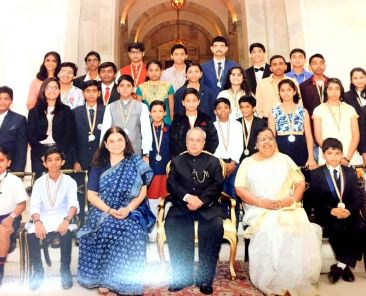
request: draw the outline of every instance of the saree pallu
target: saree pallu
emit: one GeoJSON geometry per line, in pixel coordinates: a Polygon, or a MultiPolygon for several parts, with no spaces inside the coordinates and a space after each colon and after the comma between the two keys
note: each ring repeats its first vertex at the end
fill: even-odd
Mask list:
{"type": "MultiPolygon", "coordinates": [[[[284,295],[288,292],[293,296],[311,296],[318,295],[317,284],[319,280],[321,265],[320,251],[322,230],[318,225],[310,223],[305,212],[300,203],[295,203],[288,207],[277,210],[269,210],[248,204],[244,204],[245,212],[243,222],[249,225],[244,233],[245,238],[250,238],[249,253],[249,272],[252,283],[267,295],[284,295]]],[[[245,159],[240,166],[237,176],[236,185],[246,188],[250,193],[259,198],[278,200],[292,195],[296,184],[304,180],[304,176],[296,165],[288,156],[281,153],[275,153],[272,157],[265,160],[256,160],[252,157],[245,159]]]]}
{"type": "MultiPolygon", "coordinates": [[[[127,295],[142,294],[146,252],[147,236],[146,225],[143,225],[143,219],[137,219],[135,215],[131,215],[122,220],[116,219],[92,206],[86,223],[77,234],[80,239],[78,274],[78,283],[87,288],[104,287],[117,293],[127,295]]],[[[105,171],[100,177],[99,196],[110,207],[116,209],[127,206],[131,200],[137,196],[142,186],[150,182],[153,174],[151,170],[138,155],[125,160],[105,171]]]]}

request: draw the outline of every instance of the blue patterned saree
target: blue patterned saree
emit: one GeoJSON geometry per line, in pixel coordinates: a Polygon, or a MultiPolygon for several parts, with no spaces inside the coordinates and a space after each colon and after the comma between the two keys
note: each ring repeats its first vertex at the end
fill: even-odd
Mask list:
{"type": "MultiPolygon", "coordinates": [[[[143,285],[147,239],[147,231],[142,219],[137,219],[135,215],[129,215],[126,219],[118,220],[94,207],[91,207],[86,224],[79,230],[78,235],[80,239],[78,274],[78,283],[87,288],[103,287],[120,294],[126,295],[143,294],[143,285]]],[[[139,156],[132,156],[131,158],[122,160],[121,162],[102,173],[99,180],[99,197],[110,207],[116,209],[127,206],[131,200],[137,196],[142,186],[150,183],[153,173],[149,166],[145,164],[139,156]]]]}

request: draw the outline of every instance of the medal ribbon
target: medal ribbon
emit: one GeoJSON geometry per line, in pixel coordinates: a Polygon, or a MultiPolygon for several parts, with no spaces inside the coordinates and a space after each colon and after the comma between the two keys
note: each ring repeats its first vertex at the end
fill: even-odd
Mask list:
{"type": "Polygon", "coordinates": [[[137,87],[139,78],[140,78],[140,75],[143,67],[143,63],[140,64],[136,79],[135,78],[134,72],[132,66],[132,62],[130,65],[130,69],[132,77],[134,81],[135,87],[137,87]]]}
{"type": "Polygon", "coordinates": [[[160,148],[161,146],[163,133],[164,123],[162,123],[161,128],[160,134],[159,137],[159,142],[157,139],[157,135],[156,130],[153,124],[152,125],[153,134],[155,142],[157,153],[159,156],[160,154],[160,148]]]}
{"type": "Polygon", "coordinates": [[[333,111],[331,105],[330,107],[329,102],[327,105],[332,117],[333,121],[337,128],[337,129],[339,133],[340,128],[341,116],[341,102],[339,102],[339,107],[338,105],[339,110],[338,115],[338,121],[335,117],[335,115],[333,111]]]}
{"type": "Polygon", "coordinates": [[[286,110],[286,109],[283,104],[281,104],[281,108],[282,108],[285,114],[287,122],[289,127],[289,131],[290,135],[292,135],[294,131],[295,112],[296,104],[295,106],[294,110],[293,108],[291,115],[292,113],[292,120],[291,122],[290,117],[286,110]]]}
{"type": "Polygon", "coordinates": [[[132,111],[133,100],[130,99],[130,103],[131,103],[129,108],[126,120],[125,119],[125,115],[123,113],[122,106],[123,102],[121,100],[119,106],[119,107],[121,115],[122,123],[123,124],[122,128],[125,129],[127,128],[127,125],[130,117],[131,109],[132,111]]]}
{"type": "Polygon", "coordinates": [[[56,201],[57,197],[57,193],[59,190],[61,186],[63,179],[63,174],[61,173],[60,177],[59,182],[56,189],[53,197],[52,197],[50,188],[49,183],[49,175],[47,176],[46,181],[47,193],[49,202],[52,208],[54,205],[56,201]]]}
{"type": "Polygon", "coordinates": [[[334,187],[337,195],[341,203],[342,203],[342,199],[344,191],[344,178],[342,169],[340,168],[339,172],[340,182],[341,192],[338,187],[335,179],[333,175],[333,174],[330,173],[330,176],[334,187]]]}
{"type": "MultiPolygon", "coordinates": [[[[96,115],[97,111],[97,104],[96,107],[93,118],[93,122],[91,122],[89,114],[87,107],[86,107],[88,123],[89,125],[89,134],[92,135],[94,131],[95,127],[97,114],[96,115]]],[[[85,106],[87,106],[86,104],[85,106]]]]}
{"type": "MultiPolygon", "coordinates": [[[[249,130],[245,123],[245,120],[243,116],[242,121],[242,129],[244,137],[244,143],[245,149],[249,149],[248,148],[250,133],[251,127],[249,130]]],[[[252,127],[252,123],[253,121],[252,119],[250,127],[251,125],[252,127]]]]}
{"type": "Polygon", "coordinates": [[[228,151],[229,142],[230,126],[230,121],[227,122],[227,127],[226,132],[227,138],[225,139],[221,124],[220,125],[220,121],[218,121],[218,125],[221,137],[222,137],[222,141],[226,152],[228,151]]]}

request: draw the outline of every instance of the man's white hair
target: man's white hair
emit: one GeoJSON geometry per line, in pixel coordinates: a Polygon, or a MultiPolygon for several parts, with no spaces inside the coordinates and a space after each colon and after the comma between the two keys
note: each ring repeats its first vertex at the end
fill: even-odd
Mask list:
{"type": "Polygon", "coordinates": [[[199,131],[201,134],[204,142],[206,139],[206,134],[204,130],[202,128],[198,127],[194,127],[194,128],[189,129],[186,135],[186,141],[189,138],[190,134],[194,131],[199,131]]]}

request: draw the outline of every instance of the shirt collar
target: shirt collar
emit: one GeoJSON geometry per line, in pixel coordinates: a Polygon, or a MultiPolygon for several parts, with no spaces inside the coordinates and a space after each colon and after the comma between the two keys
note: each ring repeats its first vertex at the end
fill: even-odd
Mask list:
{"type": "MultiPolygon", "coordinates": [[[[317,84],[317,80],[315,80],[314,74],[311,78],[312,78],[312,84],[315,85],[317,84]]],[[[328,79],[326,76],[323,76],[323,80],[324,84],[325,85],[328,79]]]]}
{"type": "Polygon", "coordinates": [[[0,117],[4,117],[4,119],[7,114],[8,114],[9,110],[8,108],[8,110],[1,114],[0,113],[0,117]]]}
{"type": "Polygon", "coordinates": [[[333,174],[334,169],[337,170],[338,174],[339,174],[341,167],[340,165],[336,166],[335,168],[332,166],[328,164],[326,164],[327,167],[331,174],[333,174]]]}

